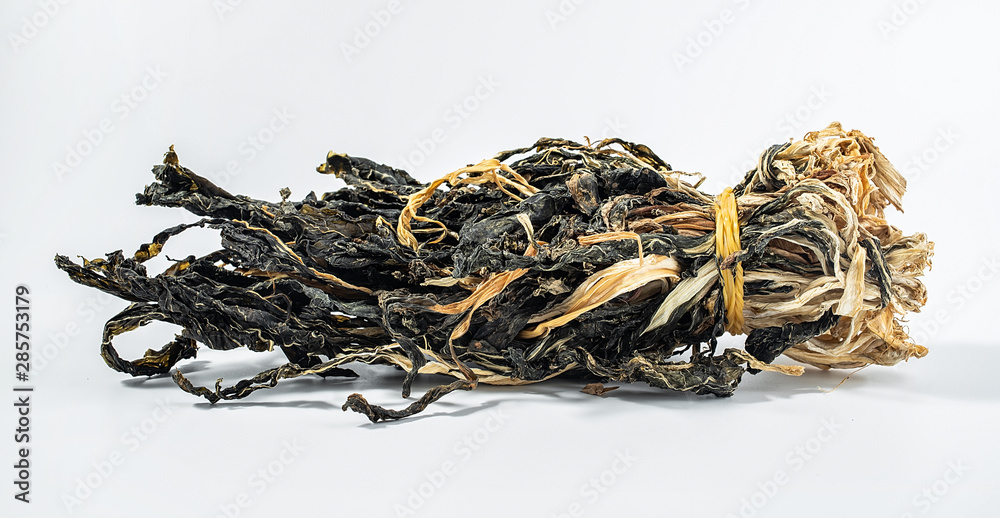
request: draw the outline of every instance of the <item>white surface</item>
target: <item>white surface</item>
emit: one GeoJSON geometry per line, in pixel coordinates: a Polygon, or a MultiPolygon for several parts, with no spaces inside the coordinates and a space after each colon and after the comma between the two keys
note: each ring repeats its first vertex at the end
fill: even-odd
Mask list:
{"type": "MultiPolygon", "coordinates": [[[[5,318],[12,323],[14,285],[30,285],[36,362],[33,374],[31,505],[15,502],[10,481],[3,492],[2,516],[305,516],[399,516],[415,490],[426,496],[416,516],[608,516],[643,511],[656,516],[835,516],[995,516],[1000,485],[995,367],[1000,361],[995,335],[997,237],[994,158],[1000,77],[996,4],[969,2],[710,2],[684,7],[634,2],[407,2],[349,62],[343,50],[389,2],[246,2],[220,14],[223,1],[170,3],[70,2],[52,16],[39,15],[44,2],[4,2],[0,139],[6,208],[0,227],[5,318]],[[161,229],[192,218],[178,210],[134,206],[133,195],[153,180],[149,170],[174,143],[183,163],[235,192],[272,200],[287,185],[294,199],[335,188],[334,179],[313,172],[330,148],[398,166],[418,161],[419,140],[445,136],[413,172],[424,180],[547,135],[578,139],[616,134],[648,145],[678,169],[705,173],[710,191],[731,184],[765,146],[826,126],[832,119],[867,133],[910,179],[904,214],[888,216],[906,232],[926,231],[937,244],[926,312],[911,318],[911,329],[931,349],[928,357],[891,368],[863,369],[829,394],[848,372],[747,376],[733,398],[695,397],[632,386],[595,399],[568,381],[452,394],[416,418],[376,426],[338,406],[354,390],[386,406],[401,406],[398,372],[364,368],[358,381],[300,379],[215,408],[178,390],[169,379],[131,380],[106,368],[98,354],[102,324],[126,304],[70,282],[51,262],[56,252],[93,258],[119,248],[129,253],[161,229]],[[69,173],[52,167],[103,121],[111,130],[69,173]],[[251,156],[248,139],[271,125],[276,110],[289,114],[287,124],[251,156]],[[46,23],[22,43],[10,43],[32,17],[46,23]],[[678,55],[700,39],[701,53],[679,68],[678,55]],[[61,349],[39,370],[39,351],[61,349]],[[454,104],[476,106],[462,119],[454,104]],[[66,497],[82,495],[80,503],[67,510],[66,497]],[[87,480],[97,488],[74,494],[87,480]],[[135,94],[134,109],[120,98],[135,94]]],[[[198,383],[251,375],[275,360],[246,352],[208,352],[182,365],[198,383]]],[[[154,324],[117,341],[126,358],[161,345],[175,330],[154,324]]],[[[166,255],[212,250],[214,236],[206,231],[169,242],[166,255]]],[[[4,466],[15,462],[14,407],[2,411],[4,466]]],[[[7,345],[2,371],[13,378],[13,348],[7,345]]],[[[422,377],[414,394],[437,382],[422,377]]]]}

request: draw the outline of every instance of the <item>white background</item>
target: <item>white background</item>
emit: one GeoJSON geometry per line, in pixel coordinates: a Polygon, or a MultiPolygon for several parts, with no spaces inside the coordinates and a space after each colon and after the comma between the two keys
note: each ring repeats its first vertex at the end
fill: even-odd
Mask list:
{"type": "MultiPolygon", "coordinates": [[[[5,207],[0,230],[2,308],[12,326],[14,287],[23,282],[32,290],[33,347],[30,505],[13,501],[15,410],[8,402],[2,413],[3,516],[385,516],[606,516],[643,511],[654,516],[995,516],[1000,488],[996,378],[997,217],[995,153],[1000,102],[999,4],[983,2],[772,2],[716,0],[682,7],[650,2],[404,2],[389,12],[389,2],[241,2],[213,2],[70,2],[55,9],[44,1],[3,2],[0,149],[5,207]],[[233,192],[274,200],[285,186],[295,199],[337,188],[338,180],[313,171],[331,149],[403,167],[425,180],[547,135],[581,139],[615,135],[646,144],[679,170],[703,172],[709,193],[734,184],[764,147],[824,127],[834,119],[870,135],[910,182],[902,213],[888,218],[907,233],[925,231],[937,245],[926,310],[910,319],[910,331],[931,350],[924,359],[860,371],[830,393],[849,373],[809,370],[802,378],[749,374],[733,398],[696,397],[629,385],[601,399],[579,393],[577,384],[558,381],[525,388],[490,388],[452,394],[415,419],[376,425],[338,406],[357,390],[374,402],[400,408],[400,374],[390,369],[362,369],[359,381],[301,379],[214,407],[177,389],[169,379],[128,379],[106,367],[97,352],[103,323],[127,304],[70,282],[51,262],[55,253],[93,258],[121,248],[128,254],[163,228],[193,219],[181,210],[133,205],[168,145],[175,144],[182,163],[233,192]]],[[[250,376],[280,359],[241,351],[206,352],[180,366],[197,384],[250,376]]],[[[178,329],[153,324],[115,342],[127,359],[162,345],[178,329]]],[[[203,229],[170,241],[164,254],[177,257],[213,250],[218,237],[203,229]]],[[[13,382],[13,347],[6,345],[1,372],[13,382]]],[[[414,394],[440,381],[424,377],[414,394]]]]}

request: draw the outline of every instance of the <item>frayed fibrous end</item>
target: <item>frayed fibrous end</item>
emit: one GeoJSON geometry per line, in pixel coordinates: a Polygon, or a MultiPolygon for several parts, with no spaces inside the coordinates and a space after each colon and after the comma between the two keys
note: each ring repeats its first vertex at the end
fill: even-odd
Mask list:
{"type": "MultiPolygon", "coordinates": [[[[795,288],[786,296],[750,297],[745,315],[749,329],[778,325],[789,319],[811,320],[830,307],[841,318],[828,332],[793,346],[783,354],[795,360],[823,368],[853,368],[868,364],[889,365],[928,354],[926,348],[911,341],[899,318],[909,312],[918,312],[926,302],[926,289],[919,279],[931,265],[933,245],[922,232],[908,236],[886,222],[884,210],[889,204],[901,211],[906,182],[868,137],[858,131],[845,132],[837,122],[823,130],[807,134],[803,140],[791,144],[768,157],[766,152],[757,168],[748,174],[744,194],[739,200],[746,207],[755,207],[780,195],[790,196],[809,214],[818,216],[837,237],[838,253],[850,258],[850,262],[839,260],[820,278],[783,279],[795,288]],[[754,189],[773,188],[773,193],[759,194],[754,189]]],[[[769,279],[769,272],[759,271],[747,275],[751,279],[769,279]]]]}

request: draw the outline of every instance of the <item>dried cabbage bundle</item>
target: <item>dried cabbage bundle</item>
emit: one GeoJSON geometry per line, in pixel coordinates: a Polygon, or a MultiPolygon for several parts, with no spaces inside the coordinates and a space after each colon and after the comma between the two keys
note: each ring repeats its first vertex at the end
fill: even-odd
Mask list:
{"type": "Polygon", "coordinates": [[[282,350],[288,362],[230,386],[197,387],[176,368],[171,375],[183,390],[215,401],[241,398],[286,379],[307,375],[356,376],[346,365],[355,362],[396,366],[406,371],[401,393],[408,398],[413,377],[422,373],[448,374],[457,380],[436,387],[400,411],[380,407],[353,393],[344,405],[376,421],[410,416],[451,391],[474,389],[478,383],[519,386],[563,375],[617,382],[645,382],[658,388],[731,396],[745,372],[773,371],[801,375],[803,367],[771,364],[780,355],[825,369],[893,364],[928,352],[909,339],[900,319],[927,301],[920,277],[929,266],[934,247],[924,234],[905,235],[884,219],[888,205],[900,210],[905,181],[867,136],[835,123],[796,142],[770,146],[741,183],[717,196],[698,191],[702,176],[675,171],[646,146],[612,138],[588,145],[549,137],[422,184],[403,171],[362,158],[331,153],[317,171],[342,178],[348,187],[291,203],[287,188],[278,203],[233,195],[178,163],[173,147],[153,170],[157,181],[137,195],[137,204],[185,208],[203,219],[163,230],[129,258],[119,251],[77,264],[60,254],[54,260],[73,280],[133,302],[106,324],[100,353],[111,368],[137,377],[163,374],[196,354],[199,344],[215,349],[282,350]],[[206,226],[220,230],[221,248],[202,257],[189,256],[151,277],[142,263],[159,254],[167,239],[188,229],[206,226]],[[112,345],[113,337],[155,320],[170,322],[184,329],[172,342],[133,361],[123,360],[112,345]],[[747,334],[745,348],[716,351],[718,336],[747,334]]]}

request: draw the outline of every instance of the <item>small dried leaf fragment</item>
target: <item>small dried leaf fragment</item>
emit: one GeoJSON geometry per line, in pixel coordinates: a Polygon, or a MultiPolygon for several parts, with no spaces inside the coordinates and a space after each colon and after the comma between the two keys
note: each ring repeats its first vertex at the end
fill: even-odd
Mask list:
{"type": "Polygon", "coordinates": [[[597,396],[602,396],[607,393],[613,390],[620,388],[619,386],[606,387],[601,383],[591,383],[584,386],[581,392],[597,396]]]}

